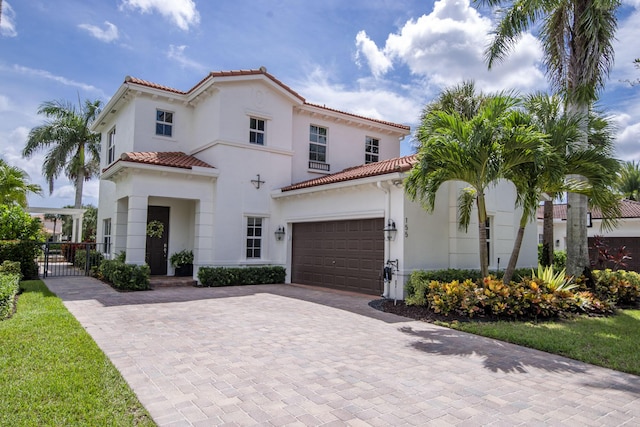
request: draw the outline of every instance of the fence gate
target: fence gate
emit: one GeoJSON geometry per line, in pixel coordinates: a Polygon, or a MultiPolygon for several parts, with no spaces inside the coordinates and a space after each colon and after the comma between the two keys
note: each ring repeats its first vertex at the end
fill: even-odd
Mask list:
{"type": "Polygon", "coordinates": [[[98,243],[58,243],[48,242],[42,244],[42,252],[37,258],[39,276],[44,278],[48,277],[65,276],[82,276],[89,275],[92,267],[98,267],[103,257],[103,245],[98,243]]]}

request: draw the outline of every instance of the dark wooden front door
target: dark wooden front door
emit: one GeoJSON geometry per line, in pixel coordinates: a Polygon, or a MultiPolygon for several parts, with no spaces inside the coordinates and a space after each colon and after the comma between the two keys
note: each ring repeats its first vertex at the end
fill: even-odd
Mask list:
{"type": "Polygon", "coordinates": [[[167,275],[167,258],[169,227],[169,207],[157,206],[148,206],[147,225],[152,221],[158,221],[163,224],[163,231],[161,237],[152,237],[147,234],[146,241],[146,261],[150,268],[150,275],[167,275]]]}

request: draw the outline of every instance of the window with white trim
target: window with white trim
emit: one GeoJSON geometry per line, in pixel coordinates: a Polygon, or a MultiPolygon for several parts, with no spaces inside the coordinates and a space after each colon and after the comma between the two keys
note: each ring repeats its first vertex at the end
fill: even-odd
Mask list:
{"type": "Polygon", "coordinates": [[[310,135],[309,158],[310,162],[315,162],[326,163],[327,130],[328,129],[323,127],[312,125],[310,125],[310,135]]]}
{"type": "Polygon", "coordinates": [[[246,259],[257,259],[261,258],[261,249],[263,225],[263,218],[257,217],[247,217],[246,247],[246,259]]]}
{"type": "Polygon", "coordinates": [[[250,117],[250,133],[249,142],[255,144],[261,145],[265,145],[265,120],[257,118],[250,117]]]}
{"type": "Polygon", "coordinates": [[[368,136],[365,139],[365,164],[377,162],[379,161],[379,140],[368,136]]]}
{"type": "Polygon", "coordinates": [[[111,254],[112,232],[112,228],[111,219],[109,218],[103,220],[103,252],[107,254],[111,254]]]}
{"type": "Polygon", "coordinates": [[[107,136],[107,164],[110,164],[114,162],[115,158],[115,147],[116,129],[114,126],[109,132],[107,136]]]}
{"type": "Polygon", "coordinates": [[[173,117],[173,112],[157,109],[156,112],[156,135],[172,137],[173,117]]]}

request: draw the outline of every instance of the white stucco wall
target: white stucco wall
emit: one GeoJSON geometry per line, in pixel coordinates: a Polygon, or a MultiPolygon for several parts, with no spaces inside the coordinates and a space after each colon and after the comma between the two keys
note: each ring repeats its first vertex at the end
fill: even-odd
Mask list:
{"type": "Polygon", "coordinates": [[[367,136],[379,139],[379,160],[384,160],[400,156],[400,132],[390,134],[383,132],[381,128],[375,126],[349,125],[344,120],[336,120],[336,117],[329,114],[320,112],[311,114],[307,111],[296,110],[293,119],[293,133],[294,167],[291,181],[295,183],[319,177],[327,173],[308,169],[310,136],[309,126],[313,125],[323,127],[327,129],[326,163],[330,165],[330,173],[335,173],[350,167],[365,164],[365,141],[367,136]]]}

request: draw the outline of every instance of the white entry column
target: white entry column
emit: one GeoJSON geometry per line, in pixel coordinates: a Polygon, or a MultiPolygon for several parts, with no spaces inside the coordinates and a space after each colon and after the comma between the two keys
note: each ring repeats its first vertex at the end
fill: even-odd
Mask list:
{"type": "Polygon", "coordinates": [[[128,197],[128,203],[127,220],[128,224],[126,250],[126,262],[130,264],[142,265],[145,264],[146,234],[146,228],[148,204],[148,196],[137,196],[133,195],[128,197]]]}
{"type": "Polygon", "coordinates": [[[194,249],[194,278],[197,278],[197,272],[200,267],[205,265],[213,259],[213,202],[204,200],[199,200],[196,204],[195,224],[194,249]]]}

